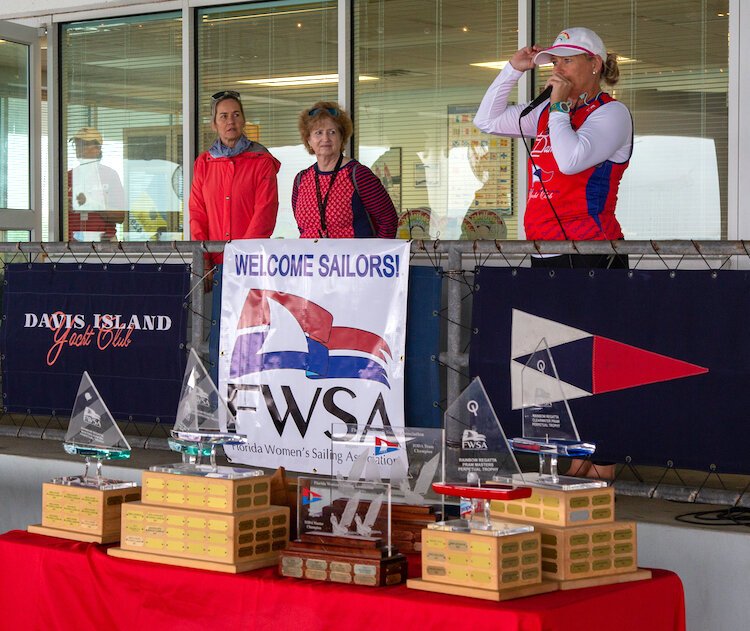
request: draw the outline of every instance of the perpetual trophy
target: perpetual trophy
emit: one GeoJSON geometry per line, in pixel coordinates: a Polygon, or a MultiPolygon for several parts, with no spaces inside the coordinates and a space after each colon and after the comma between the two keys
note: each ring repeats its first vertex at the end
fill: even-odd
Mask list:
{"type": "Polygon", "coordinates": [[[207,476],[214,478],[236,479],[265,475],[262,470],[221,466],[217,465],[216,454],[217,447],[224,445],[241,445],[247,443],[247,437],[237,433],[235,419],[194,349],[191,349],[183,381],[175,423],[168,441],[170,448],[182,455],[182,463],[151,467],[151,471],[165,473],[207,476]]]}
{"type": "Polygon", "coordinates": [[[588,458],[595,452],[596,444],[581,441],[572,413],[563,389],[551,351],[543,337],[528,358],[521,372],[522,437],[510,439],[510,444],[514,451],[539,456],[539,473],[525,473],[515,478],[527,485],[565,490],[602,488],[607,486],[607,481],[558,475],[558,457],[588,458]]]}
{"type": "Polygon", "coordinates": [[[393,545],[391,523],[391,485],[383,483],[302,477],[298,478],[297,537],[280,556],[279,569],[283,576],[374,587],[399,584],[406,580],[406,557],[398,552],[393,545]]]}
{"type": "Polygon", "coordinates": [[[332,478],[349,481],[390,482],[392,502],[391,508],[393,539],[400,552],[417,552],[421,550],[421,532],[427,525],[441,519],[443,511],[443,496],[435,492],[431,485],[442,477],[442,454],[443,432],[440,428],[401,427],[363,428],[356,424],[334,423],[331,429],[331,470],[332,478]]]}
{"type": "Polygon", "coordinates": [[[169,440],[170,448],[182,455],[182,462],[152,467],[143,473],[143,499],[123,509],[121,546],[107,551],[111,556],[231,573],[235,573],[276,565],[281,551],[286,547],[289,537],[289,507],[271,505],[271,476],[260,470],[219,466],[216,461],[217,446],[245,444],[247,437],[237,434],[234,419],[195,351],[191,349],[182,386],[175,425],[169,440]]]}
{"type": "Polygon", "coordinates": [[[110,543],[120,539],[120,510],[123,503],[140,499],[140,489],[136,482],[105,478],[102,473],[102,463],[111,460],[122,460],[130,458],[131,448],[115,421],[88,373],[84,371],[77,393],[63,447],[68,454],[80,456],[85,460],[83,475],[59,477],[43,485],[43,501],[42,524],[29,526],[28,531],[83,541],[102,543],[110,543]]]}
{"type": "Polygon", "coordinates": [[[422,578],[407,580],[407,586],[419,590],[452,594],[497,601],[557,590],[556,583],[542,581],[541,538],[534,526],[506,519],[497,519],[491,513],[491,505],[501,501],[509,505],[531,496],[531,488],[514,485],[513,477],[520,470],[480,379],[476,377],[445,412],[444,482],[432,486],[438,493],[461,498],[460,517],[429,524],[422,534],[422,578]]]}

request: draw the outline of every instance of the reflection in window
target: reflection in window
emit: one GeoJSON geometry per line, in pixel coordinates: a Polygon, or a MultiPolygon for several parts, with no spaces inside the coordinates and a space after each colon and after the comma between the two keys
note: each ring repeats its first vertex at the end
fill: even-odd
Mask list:
{"type": "Polygon", "coordinates": [[[357,116],[355,120],[360,160],[379,174],[400,212],[399,237],[455,239],[462,238],[517,238],[517,211],[514,205],[514,161],[512,141],[480,133],[471,121],[485,91],[499,71],[500,64],[517,49],[517,2],[506,0],[475,0],[468,11],[464,0],[439,0],[430,4],[430,11],[416,11],[413,0],[371,0],[355,3],[355,32],[356,70],[359,76],[376,77],[377,81],[359,81],[356,85],[357,116]]]}
{"type": "Polygon", "coordinates": [[[333,0],[310,2],[270,2],[200,10],[198,14],[198,47],[197,62],[199,117],[198,150],[206,151],[217,137],[211,128],[210,96],[225,89],[240,92],[246,119],[245,136],[266,146],[282,165],[278,176],[279,212],[274,236],[297,237],[299,233],[291,211],[291,192],[295,175],[314,161],[302,144],[297,127],[298,113],[319,100],[336,100],[338,89],[337,64],[337,2],[333,0]]]}
{"type": "Polygon", "coordinates": [[[0,208],[9,209],[28,209],[30,204],[29,159],[29,46],[4,40],[0,40],[0,144],[4,149],[0,154],[0,208]]]}
{"type": "Polygon", "coordinates": [[[181,20],[178,12],[66,24],[61,33],[63,134],[67,149],[63,154],[63,239],[77,241],[122,240],[129,241],[181,239],[183,206],[182,183],[182,93],[181,20]]]}
{"type": "MultiPolygon", "coordinates": [[[[676,13],[672,4],[659,2],[624,3],[618,0],[610,0],[593,4],[579,0],[540,0],[535,3],[537,43],[547,47],[565,26],[588,26],[600,35],[608,49],[620,57],[620,81],[610,93],[629,107],[633,116],[636,135],[631,163],[622,180],[616,213],[626,237],[631,239],[672,238],[718,239],[727,237],[728,65],[728,0],[709,3],[697,0],[685,0],[676,13]]],[[[544,68],[537,75],[537,86],[543,85],[549,70],[544,68]]]]}

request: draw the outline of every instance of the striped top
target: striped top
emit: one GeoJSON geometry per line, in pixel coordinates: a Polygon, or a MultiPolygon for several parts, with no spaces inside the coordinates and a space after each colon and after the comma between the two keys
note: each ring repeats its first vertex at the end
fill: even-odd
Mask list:
{"type": "Polygon", "coordinates": [[[323,236],[315,184],[315,173],[318,173],[321,197],[325,199],[333,172],[318,171],[317,163],[302,171],[295,177],[292,195],[292,208],[302,238],[318,238],[325,236],[332,238],[358,238],[362,237],[395,238],[398,220],[393,203],[381,182],[369,168],[355,160],[351,160],[340,169],[328,198],[325,214],[327,234],[323,236]]]}

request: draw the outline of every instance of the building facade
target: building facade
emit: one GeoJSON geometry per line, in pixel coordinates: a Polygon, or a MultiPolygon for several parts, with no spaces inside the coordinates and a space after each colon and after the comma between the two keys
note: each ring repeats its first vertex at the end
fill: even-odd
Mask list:
{"type": "MultiPolygon", "coordinates": [[[[636,135],[633,159],[622,183],[618,212],[627,239],[731,239],[748,237],[750,213],[741,190],[747,131],[741,112],[742,95],[750,90],[750,77],[742,77],[739,51],[744,34],[750,38],[750,11],[737,0],[654,0],[643,2],[560,0],[286,0],[234,3],[209,0],[169,0],[139,4],[126,0],[9,0],[0,9],[0,167],[0,229],[7,240],[169,240],[190,238],[187,202],[193,159],[214,140],[210,124],[210,95],[221,90],[239,91],[247,115],[246,135],[263,143],[282,163],[279,179],[280,208],[275,236],[296,237],[290,197],[294,175],[313,161],[298,138],[297,115],[317,100],[338,100],[354,116],[355,132],[349,152],[379,175],[400,213],[399,237],[522,239],[526,173],[523,141],[481,134],[471,123],[475,109],[498,70],[518,47],[534,42],[546,46],[568,25],[595,29],[620,60],[621,78],[612,93],[632,110],[636,135]],[[99,156],[82,154],[82,137],[99,144],[99,156]]],[[[523,77],[512,99],[527,101],[545,81],[549,67],[523,77]]]]}

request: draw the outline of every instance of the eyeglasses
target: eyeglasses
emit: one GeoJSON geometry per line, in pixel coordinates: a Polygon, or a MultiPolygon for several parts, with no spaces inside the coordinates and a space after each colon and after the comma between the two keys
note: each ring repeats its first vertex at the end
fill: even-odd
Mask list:
{"type": "Polygon", "coordinates": [[[231,98],[235,99],[239,101],[240,99],[240,93],[236,91],[226,90],[217,92],[211,96],[212,101],[216,101],[220,100],[224,98],[231,98]]]}
{"type": "Polygon", "coordinates": [[[308,111],[308,117],[312,117],[321,112],[326,111],[333,117],[338,117],[340,113],[338,109],[334,108],[315,108],[308,111]]]}

